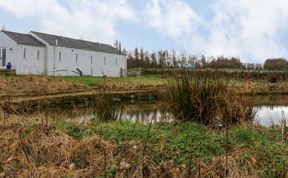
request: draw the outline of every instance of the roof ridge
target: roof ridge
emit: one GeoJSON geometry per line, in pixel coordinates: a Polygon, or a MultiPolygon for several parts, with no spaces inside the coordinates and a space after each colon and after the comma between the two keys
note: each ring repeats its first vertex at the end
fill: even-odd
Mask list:
{"type": "Polygon", "coordinates": [[[31,31],[30,33],[35,35],[41,38],[45,41],[50,45],[55,45],[57,44],[59,46],[72,48],[79,49],[94,51],[110,53],[114,54],[125,55],[125,54],[120,51],[112,45],[98,42],[91,41],[80,39],[68,37],[46,33],[41,32],[31,31]]]}
{"type": "Polygon", "coordinates": [[[2,32],[6,33],[5,32],[9,33],[13,33],[23,35],[29,35],[32,36],[28,33],[29,34],[25,33],[21,33],[13,31],[5,30],[1,30],[1,32],[2,32]]]}

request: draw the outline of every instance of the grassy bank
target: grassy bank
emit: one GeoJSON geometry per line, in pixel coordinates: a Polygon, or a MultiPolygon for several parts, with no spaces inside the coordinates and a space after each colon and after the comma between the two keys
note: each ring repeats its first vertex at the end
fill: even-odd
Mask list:
{"type": "Polygon", "coordinates": [[[252,128],[248,128],[232,127],[229,131],[229,140],[227,145],[225,130],[217,130],[209,129],[202,125],[186,122],[180,124],[166,123],[152,125],[148,136],[149,125],[135,124],[128,122],[122,122],[117,121],[107,123],[99,122],[84,126],[78,126],[74,124],[63,122],[56,123],[56,128],[61,130],[79,140],[95,135],[100,136],[106,140],[122,147],[126,145],[135,145],[140,147],[136,157],[128,162],[132,165],[140,161],[145,148],[146,150],[144,157],[149,156],[157,166],[166,161],[171,163],[175,174],[180,177],[186,177],[189,170],[192,177],[197,175],[202,177],[209,176],[215,177],[224,175],[223,171],[225,166],[226,152],[228,147],[228,167],[230,176],[236,176],[279,177],[288,176],[288,144],[281,144],[281,131],[277,128],[262,128],[258,127],[252,128]]]}
{"type": "Polygon", "coordinates": [[[150,87],[159,87],[163,85],[164,85],[165,79],[162,78],[157,76],[142,76],[132,77],[116,78],[110,77],[106,78],[100,77],[82,76],[84,77],[63,77],[64,80],[68,81],[72,81],[81,83],[88,87],[95,87],[104,86],[109,89],[138,89],[150,87]]]}
{"type": "MultiPolygon", "coordinates": [[[[106,89],[113,90],[123,91],[128,90],[159,89],[163,89],[170,77],[166,78],[154,75],[149,76],[139,76],[135,77],[115,78],[107,78],[86,76],[80,77],[54,77],[32,76],[0,76],[0,84],[1,82],[0,91],[1,95],[34,95],[32,94],[41,95],[60,93],[75,92],[82,91],[93,90],[106,87],[106,89]]],[[[229,89],[234,90],[235,92],[248,94],[253,93],[267,94],[272,93],[277,93],[288,94],[288,81],[280,81],[276,83],[270,83],[266,80],[233,80],[223,79],[223,81],[227,82],[229,86],[229,89]]]]}
{"type": "Polygon", "coordinates": [[[78,82],[72,82],[65,80],[64,79],[60,77],[54,78],[39,76],[0,76],[0,95],[21,95],[25,94],[29,95],[34,94],[39,94],[44,95],[50,93],[68,92],[67,91],[73,92],[87,90],[86,86],[78,82]]]}
{"type": "Polygon", "coordinates": [[[93,90],[101,88],[104,88],[115,91],[120,90],[127,90],[150,89],[156,89],[161,87],[165,84],[165,79],[156,76],[146,77],[139,76],[139,77],[113,78],[107,78],[86,76],[80,77],[55,77],[33,76],[0,76],[0,95],[29,95],[34,94],[41,95],[59,93],[75,92],[82,91],[93,90]]]}
{"type": "Polygon", "coordinates": [[[178,177],[182,178],[191,177],[223,177],[227,172],[230,177],[287,177],[288,171],[288,144],[281,143],[281,128],[273,128],[233,126],[229,130],[227,138],[225,129],[212,129],[200,124],[190,122],[176,123],[156,123],[152,125],[146,125],[124,121],[102,122],[92,122],[79,125],[75,123],[63,121],[52,122],[52,120],[48,121],[49,126],[45,126],[45,118],[37,117],[24,119],[20,116],[4,121],[0,120],[0,162],[0,177],[27,177],[31,176],[38,177],[98,177],[145,177],[178,177]]]}

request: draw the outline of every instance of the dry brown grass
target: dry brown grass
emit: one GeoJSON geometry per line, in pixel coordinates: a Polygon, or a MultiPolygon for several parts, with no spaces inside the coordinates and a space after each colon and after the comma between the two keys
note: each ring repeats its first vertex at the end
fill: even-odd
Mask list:
{"type": "Polygon", "coordinates": [[[100,86],[108,90],[131,90],[148,89],[163,89],[163,86],[164,82],[158,81],[148,80],[142,79],[144,80],[140,80],[136,78],[134,80],[130,80],[125,81],[125,80],[106,79],[104,83],[100,86]]]}
{"type": "Polygon", "coordinates": [[[244,146],[239,145],[229,151],[228,158],[224,155],[211,157],[213,159],[206,160],[200,157],[196,158],[196,165],[189,165],[189,163],[176,166],[172,160],[164,160],[160,163],[155,161],[155,159],[148,154],[143,157],[144,142],[138,141],[132,141],[121,143],[116,140],[109,142],[98,136],[92,135],[81,140],[76,140],[62,131],[54,130],[53,127],[43,126],[39,120],[35,122],[35,118],[24,119],[18,116],[8,118],[4,126],[3,120],[0,120],[0,178],[9,177],[35,177],[40,178],[53,177],[57,178],[64,177],[104,177],[106,171],[106,177],[115,177],[120,178],[132,177],[139,178],[143,177],[152,178],[166,178],[207,177],[224,177],[226,169],[228,172],[229,177],[238,178],[243,177],[257,177],[257,166],[261,161],[261,157],[257,156],[251,156],[247,155],[251,150],[244,146]],[[194,170],[191,175],[188,170],[190,166],[194,170]]]}
{"type": "Polygon", "coordinates": [[[229,89],[237,93],[249,94],[252,93],[262,93],[279,92],[288,92],[288,82],[282,82],[270,83],[266,81],[262,81],[260,80],[256,81],[252,80],[246,80],[248,81],[234,82],[230,82],[229,85],[229,89]]]}
{"type": "Polygon", "coordinates": [[[226,169],[227,171],[228,177],[235,178],[244,178],[242,177],[256,178],[257,176],[255,169],[256,171],[256,164],[257,162],[255,158],[251,158],[249,161],[245,160],[245,152],[247,151],[240,149],[236,149],[231,153],[229,155],[227,159],[225,156],[220,156],[214,157],[211,161],[204,163],[203,161],[199,161],[197,174],[194,176],[199,177],[226,177],[226,169]],[[240,168],[239,165],[245,166],[240,168]],[[227,165],[226,163],[226,158],[228,161],[227,165]]]}
{"type": "MultiPolygon", "coordinates": [[[[0,137],[0,146],[3,150],[0,155],[1,167],[1,172],[0,177],[63,177],[68,175],[75,177],[98,177],[103,171],[104,165],[102,149],[112,150],[116,150],[113,145],[105,142],[96,137],[87,139],[80,142],[77,141],[68,135],[58,131],[52,130],[43,131],[42,129],[36,129],[27,134],[30,130],[21,131],[22,127],[17,133],[9,130],[2,130],[0,137]]],[[[6,125],[11,128],[10,122],[6,125]]],[[[109,156],[108,160],[113,160],[109,156]]]]}
{"type": "Polygon", "coordinates": [[[49,77],[31,76],[25,76],[17,77],[19,76],[11,77],[6,77],[0,76],[0,93],[3,94],[44,94],[51,93],[66,92],[70,92],[77,91],[85,89],[84,85],[78,82],[67,81],[61,78],[62,77],[57,77],[53,79],[49,77]]]}
{"type": "Polygon", "coordinates": [[[251,121],[255,113],[254,113],[252,108],[253,104],[253,100],[251,99],[250,103],[244,99],[236,93],[229,90],[227,85],[222,81],[214,80],[210,79],[200,80],[196,80],[189,76],[176,80],[170,80],[166,87],[167,92],[165,96],[167,106],[171,112],[175,119],[182,121],[191,121],[199,123],[216,128],[220,125],[233,124],[243,122],[251,121]]]}
{"type": "Polygon", "coordinates": [[[3,119],[0,124],[0,178],[9,177],[35,177],[39,178],[54,177],[96,177],[103,176],[107,171],[107,177],[110,177],[108,169],[114,167],[117,171],[114,176],[117,177],[160,177],[169,173],[173,178],[173,173],[162,165],[159,166],[149,158],[142,158],[140,152],[143,147],[141,143],[132,143],[127,146],[125,150],[121,149],[118,145],[108,142],[97,136],[92,136],[80,141],[74,139],[68,135],[62,132],[48,128],[38,124],[32,126],[30,121],[19,122],[19,118],[10,119],[3,126],[3,119]],[[136,165],[131,163],[136,161],[136,165]]]}
{"type": "MultiPolygon", "coordinates": [[[[263,163],[261,161],[262,158],[248,148],[240,144],[229,150],[228,159],[228,164],[227,164],[225,155],[218,156],[214,155],[209,161],[203,157],[193,157],[195,164],[191,165],[192,171],[192,176],[188,171],[189,163],[176,166],[173,161],[164,159],[159,162],[148,153],[143,157],[144,142],[133,140],[120,141],[116,139],[109,141],[103,139],[105,134],[99,134],[102,136],[91,135],[81,140],[76,140],[62,131],[53,129],[52,121],[48,120],[50,126],[42,125],[40,116],[27,117],[17,116],[11,116],[6,120],[5,125],[1,117],[3,113],[0,112],[0,178],[9,177],[38,177],[42,178],[51,177],[98,177],[103,176],[106,171],[107,177],[139,177],[156,178],[177,177],[181,178],[192,177],[224,177],[226,169],[228,172],[229,177],[256,177],[260,170],[256,166],[263,163]],[[112,175],[110,170],[116,170],[112,175]]],[[[165,153],[160,150],[163,154],[178,156],[178,153],[173,153],[174,150],[165,153]]],[[[87,123],[87,126],[92,123],[87,123]]]]}

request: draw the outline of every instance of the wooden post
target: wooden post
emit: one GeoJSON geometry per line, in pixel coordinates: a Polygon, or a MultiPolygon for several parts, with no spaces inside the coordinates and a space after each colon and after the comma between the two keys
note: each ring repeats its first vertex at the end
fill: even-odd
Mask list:
{"type": "Polygon", "coordinates": [[[282,143],[285,143],[286,141],[286,133],[287,125],[286,120],[284,117],[282,120],[282,143]]]}
{"type": "Polygon", "coordinates": [[[282,130],[281,134],[282,136],[282,143],[285,143],[286,141],[286,130],[287,126],[286,119],[284,115],[284,111],[282,111],[282,118],[281,122],[282,130]]]}

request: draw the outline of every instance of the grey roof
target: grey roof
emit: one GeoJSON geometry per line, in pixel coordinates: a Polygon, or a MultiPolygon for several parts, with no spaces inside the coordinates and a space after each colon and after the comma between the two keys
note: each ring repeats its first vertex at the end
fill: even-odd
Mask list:
{"type": "Polygon", "coordinates": [[[19,44],[29,45],[34,46],[45,46],[45,45],[36,39],[31,35],[29,34],[25,34],[13,32],[8,31],[4,30],[2,30],[0,31],[4,33],[8,36],[13,40],[19,44]]]}
{"type": "Polygon", "coordinates": [[[50,45],[56,45],[56,39],[58,42],[57,46],[67,47],[76,49],[80,49],[93,51],[111,53],[113,54],[126,55],[122,53],[117,49],[110,45],[99,43],[82,40],[69,38],[65,37],[48,34],[37,32],[32,31],[30,32],[36,35],[42,39],[50,45]]]}

